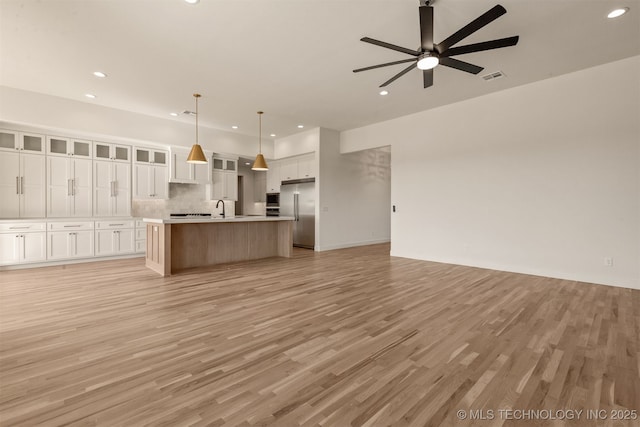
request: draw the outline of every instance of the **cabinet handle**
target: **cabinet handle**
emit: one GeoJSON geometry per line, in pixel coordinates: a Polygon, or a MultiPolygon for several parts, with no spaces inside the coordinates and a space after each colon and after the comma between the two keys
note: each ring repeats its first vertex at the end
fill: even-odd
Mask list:
{"type": "Polygon", "coordinates": [[[31,227],[29,226],[14,226],[10,227],[10,229],[28,229],[31,227]]]}
{"type": "Polygon", "coordinates": [[[20,190],[19,177],[16,177],[16,194],[20,195],[20,190]]]}
{"type": "Polygon", "coordinates": [[[109,226],[123,226],[126,224],[109,224],[109,226]]]}
{"type": "Polygon", "coordinates": [[[70,228],[79,227],[83,226],[79,224],[77,225],[66,225],[62,226],[65,228],[70,228]]]}

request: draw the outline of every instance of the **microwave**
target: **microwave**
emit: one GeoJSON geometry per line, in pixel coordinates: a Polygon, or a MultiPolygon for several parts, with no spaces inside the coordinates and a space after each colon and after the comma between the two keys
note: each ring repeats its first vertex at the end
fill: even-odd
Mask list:
{"type": "Polygon", "coordinates": [[[278,207],[280,206],[279,201],[280,197],[280,193],[267,193],[266,196],[266,206],[269,207],[278,207]]]}

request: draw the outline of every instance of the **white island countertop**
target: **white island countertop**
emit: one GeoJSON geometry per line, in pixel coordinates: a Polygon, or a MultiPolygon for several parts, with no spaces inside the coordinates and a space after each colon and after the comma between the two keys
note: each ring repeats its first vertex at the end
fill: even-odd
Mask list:
{"type": "Polygon", "coordinates": [[[296,219],[294,217],[278,216],[237,216],[226,218],[218,217],[192,217],[160,218],[143,218],[143,221],[148,223],[165,224],[178,224],[201,223],[224,223],[247,222],[281,221],[292,221],[296,219]]]}

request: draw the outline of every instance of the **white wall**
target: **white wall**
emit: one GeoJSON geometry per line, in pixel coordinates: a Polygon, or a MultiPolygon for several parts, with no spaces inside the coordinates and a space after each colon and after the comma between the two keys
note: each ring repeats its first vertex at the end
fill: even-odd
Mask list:
{"type": "Polygon", "coordinates": [[[388,242],[390,238],[390,155],[389,150],[369,150],[346,154],[340,154],[340,134],[336,131],[320,128],[319,171],[319,194],[317,206],[318,218],[316,230],[316,250],[325,250],[384,242],[388,242]]]}
{"type": "Polygon", "coordinates": [[[271,158],[279,159],[317,151],[320,143],[320,128],[316,128],[302,132],[286,137],[274,139],[274,157],[271,158]]]}
{"type": "Polygon", "coordinates": [[[392,144],[392,202],[399,209],[392,217],[392,255],[511,271],[640,289],[640,77],[640,56],[623,60],[358,129],[342,132],[342,152],[392,144]],[[613,266],[604,266],[604,257],[613,257],[613,266]]]}
{"type": "MultiPolygon", "coordinates": [[[[89,103],[6,87],[0,85],[0,122],[29,127],[37,131],[39,128],[56,131],[59,136],[79,137],[109,142],[116,141],[128,142],[132,144],[172,145],[190,147],[195,141],[195,122],[191,124],[169,119],[163,119],[101,106],[89,103]]],[[[199,126],[199,141],[203,148],[212,152],[236,154],[254,158],[258,149],[258,142],[257,138],[230,132],[199,126]]],[[[263,152],[266,157],[273,157],[273,141],[263,139],[263,152]]]]}

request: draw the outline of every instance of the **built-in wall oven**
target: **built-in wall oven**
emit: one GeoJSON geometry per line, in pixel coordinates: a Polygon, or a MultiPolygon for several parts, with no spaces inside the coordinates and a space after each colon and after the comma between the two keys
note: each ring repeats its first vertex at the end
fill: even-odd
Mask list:
{"type": "Polygon", "coordinates": [[[267,193],[266,196],[266,207],[279,207],[280,205],[280,193],[267,193]]]}
{"type": "Polygon", "coordinates": [[[280,193],[266,193],[266,216],[279,216],[280,206],[280,193]]]}

